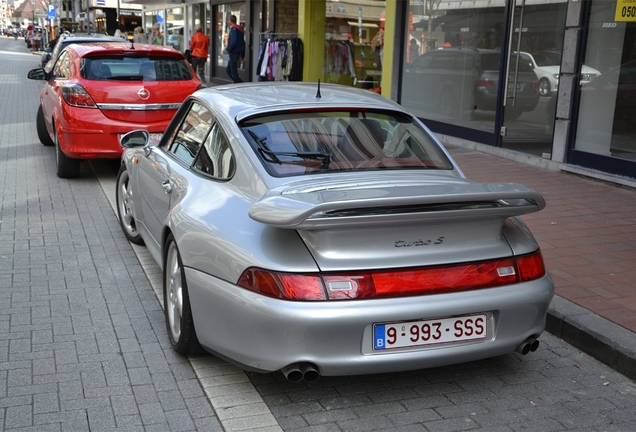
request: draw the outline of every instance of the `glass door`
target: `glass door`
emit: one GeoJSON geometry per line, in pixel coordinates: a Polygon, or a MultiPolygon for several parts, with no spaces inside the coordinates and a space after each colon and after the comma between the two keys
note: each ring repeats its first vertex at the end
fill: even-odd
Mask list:
{"type": "Polygon", "coordinates": [[[503,72],[508,79],[503,91],[503,120],[500,133],[502,147],[542,157],[549,158],[551,153],[553,129],[555,114],[567,4],[566,0],[543,0],[539,1],[511,0],[508,12],[509,20],[505,68],[503,72]]]}
{"type": "MultiPolygon", "coordinates": [[[[237,23],[245,30],[248,24],[248,15],[246,2],[241,2],[237,3],[218,4],[215,9],[216,13],[215,18],[215,36],[213,41],[213,51],[211,59],[214,64],[214,77],[220,80],[216,82],[232,82],[226,71],[229,59],[229,54],[225,51],[228,41],[230,29],[230,16],[234,15],[237,19],[237,23]]],[[[244,82],[249,80],[245,65],[245,61],[239,61],[238,66],[238,71],[239,75],[244,82]]],[[[246,35],[246,51],[248,39],[246,35]]]]}

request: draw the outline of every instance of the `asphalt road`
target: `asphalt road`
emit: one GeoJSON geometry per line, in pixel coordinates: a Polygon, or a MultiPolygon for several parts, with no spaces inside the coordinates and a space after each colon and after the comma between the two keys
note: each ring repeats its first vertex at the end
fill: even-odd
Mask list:
{"type": "Polygon", "coordinates": [[[186,360],[173,354],[167,341],[160,301],[161,273],[142,247],[131,247],[119,229],[113,208],[115,174],[112,162],[83,163],[80,179],[64,180],[56,178],[52,148],[40,145],[34,128],[40,84],[26,79],[27,70],[39,66],[39,57],[28,53],[23,41],[0,36],[0,292],[4,301],[0,303],[0,430],[164,430],[407,431],[636,430],[636,383],[546,332],[537,351],[524,357],[516,353],[482,361],[404,373],[364,376],[324,377],[314,384],[290,384],[279,374],[247,374],[210,355],[186,360]]]}

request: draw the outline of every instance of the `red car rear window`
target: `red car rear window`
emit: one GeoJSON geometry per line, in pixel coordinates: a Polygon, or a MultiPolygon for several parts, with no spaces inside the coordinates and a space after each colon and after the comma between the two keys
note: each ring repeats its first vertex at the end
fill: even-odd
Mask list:
{"type": "Polygon", "coordinates": [[[81,70],[81,77],[91,80],[140,81],[176,81],[191,80],[193,77],[190,68],[184,59],[164,57],[118,57],[96,58],[91,57],[82,59],[81,70]]]}

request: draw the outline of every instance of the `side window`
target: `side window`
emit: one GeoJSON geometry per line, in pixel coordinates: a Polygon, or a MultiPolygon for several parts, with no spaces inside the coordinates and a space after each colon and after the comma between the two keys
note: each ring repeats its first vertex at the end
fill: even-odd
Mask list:
{"type": "Polygon", "coordinates": [[[70,57],[67,51],[64,51],[60,57],[57,61],[54,68],[55,77],[56,79],[63,78],[68,78],[70,74],[70,57]]]}
{"type": "Polygon", "coordinates": [[[227,179],[233,176],[235,168],[235,164],[234,157],[226,137],[219,125],[215,124],[213,127],[197,157],[194,167],[200,171],[211,176],[223,179],[227,179]]]}
{"type": "Polygon", "coordinates": [[[201,145],[205,139],[211,127],[212,121],[212,115],[210,111],[201,104],[194,102],[191,106],[189,111],[178,129],[174,138],[169,141],[165,147],[166,151],[172,153],[188,165],[191,165],[201,145]]]}

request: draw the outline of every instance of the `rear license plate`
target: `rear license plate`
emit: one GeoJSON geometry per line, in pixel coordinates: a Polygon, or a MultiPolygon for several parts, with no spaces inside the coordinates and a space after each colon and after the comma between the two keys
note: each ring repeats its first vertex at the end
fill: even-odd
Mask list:
{"type": "Polygon", "coordinates": [[[381,350],[410,347],[442,343],[449,343],[462,341],[484,339],[488,338],[487,325],[487,314],[477,314],[475,315],[396,323],[374,324],[374,350],[381,350]]]}
{"type": "MultiPolygon", "coordinates": [[[[517,83],[516,88],[517,91],[523,91],[525,83],[517,83]]],[[[511,92],[514,90],[514,84],[510,83],[509,83],[508,87],[508,91],[511,92]]]]}
{"type": "MultiPolygon", "coordinates": [[[[149,144],[151,144],[158,145],[163,135],[162,133],[149,133],[149,141],[148,139],[149,144]]],[[[119,134],[118,138],[121,143],[121,138],[126,134],[119,134]]]]}
{"type": "Polygon", "coordinates": [[[154,144],[159,144],[160,141],[163,135],[162,133],[150,133],[149,136],[149,143],[154,144]]]}

